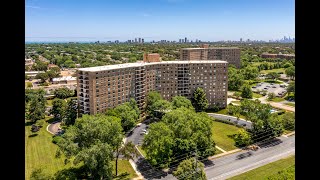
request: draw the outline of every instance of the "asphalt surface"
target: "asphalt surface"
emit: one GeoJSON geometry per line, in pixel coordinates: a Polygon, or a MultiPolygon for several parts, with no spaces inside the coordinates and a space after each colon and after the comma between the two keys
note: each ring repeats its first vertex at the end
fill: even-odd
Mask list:
{"type": "Polygon", "coordinates": [[[50,124],[47,129],[51,134],[58,135],[59,133],[59,125],[62,123],[60,122],[54,122],[50,124]]]}
{"type": "Polygon", "coordinates": [[[232,122],[236,124],[242,125],[243,127],[251,129],[252,127],[251,123],[252,124],[250,121],[247,121],[243,119],[239,118],[239,120],[237,120],[237,118],[233,116],[224,115],[215,113],[208,113],[208,115],[217,119],[228,121],[232,122]]]}
{"type": "MultiPolygon", "coordinates": [[[[275,141],[267,143],[260,145],[260,149],[256,151],[250,151],[244,150],[240,152],[228,155],[218,158],[211,160],[205,161],[205,169],[206,175],[209,180],[219,180],[226,179],[245,172],[256,168],[264,165],[295,154],[295,135],[288,137],[281,137],[277,138],[281,141],[275,141]]],[[[176,179],[172,174],[168,174],[166,177],[160,179],[176,179]]]]}
{"type": "Polygon", "coordinates": [[[130,142],[130,141],[134,143],[132,144],[139,145],[141,146],[143,142],[143,139],[144,135],[140,135],[140,134],[144,128],[145,129],[146,129],[146,125],[145,123],[141,123],[140,127],[138,127],[134,128],[134,129],[131,135],[129,134],[127,137],[127,138],[126,142],[130,142]]]}
{"type": "MultiPolygon", "coordinates": [[[[262,82],[264,83],[258,83],[261,84],[253,87],[255,88],[252,88],[252,92],[253,90],[254,92],[258,90],[261,91],[265,90],[269,93],[274,93],[275,95],[279,95],[277,94],[281,92],[286,92],[286,88],[284,87],[280,87],[280,84],[275,84],[274,82],[271,86],[271,83],[266,83],[262,82]]],[[[285,85],[287,84],[283,84],[281,85],[285,85]]]]}

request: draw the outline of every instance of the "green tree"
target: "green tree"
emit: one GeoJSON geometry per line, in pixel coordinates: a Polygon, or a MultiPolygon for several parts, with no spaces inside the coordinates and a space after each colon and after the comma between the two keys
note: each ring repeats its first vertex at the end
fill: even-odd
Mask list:
{"type": "Polygon", "coordinates": [[[204,169],[204,165],[202,162],[198,161],[194,158],[190,158],[181,162],[177,168],[177,170],[173,172],[173,175],[179,180],[195,180],[193,179],[200,180],[206,180],[207,178],[204,169]]]}
{"type": "Polygon", "coordinates": [[[40,79],[42,83],[43,82],[44,82],[49,79],[49,77],[47,73],[40,73],[36,75],[35,78],[36,79],[40,79]]]}
{"type": "Polygon", "coordinates": [[[64,124],[67,125],[72,125],[74,124],[77,117],[78,109],[77,109],[78,107],[77,98],[73,98],[69,100],[68,99],[66,110],[64,121],[64,124]]]}
{"type": "Polygon", "coordinates": [[[62,87],[62,88],[55,89],[54,94],[56,98],[63,99],[70,97],[72,97],[74,95],[74,91],[66,87],[62,87]]]}
{"type": "Polygon", "coordinates": [[[258,77],[259,73],[259,72],[258,68],[254,66],[249,66],[249,65],[243,69],[240,69],[243,71],[241,71],[243,75],[245,80],[253,80],[258,77]]]}
{"type": "Polygon", "coordinates": [[[107,115],[111,116],[115,116],[121,119],[121,124],[123,128],[124,131],[126,132],[130,130],[134,127],[136,121],[138,120],[139,116],[136,112],[136,110],[132,108],[132,107],[129,102],[126,102],[126,103],[119,105],[114,108],[107,111],[106,114],[107,115]]]}
{"type": "Polygon", "coordinates": [[[285,69],[285,74],[291,78],[292,79],[296,78],[295,77],[295,66],[291,66],[285,69]]]}
{"type": "Polygon", "coordinates": [[[52,108],[49,113],[53,115],[55,119],[59,121],[64,119],[65,118],[66,108],[66,104],[65,100],[59,99],[54,99],[52,103],[52,108]]]}
{"type": "Polygon", "coordinates": [[[290,82],[287,88],[287,92],[289,93],[293,93],[294,97],[295,95],[295,82],[293,81],[294,82],[290,82]]]}
{"type": "Polygon", "coordinates": [[[199,87],[194,91],[193,96],[193,102],[195,109],[197,112],[202,111],[203,111],[208,108],[208,101],[206,97],[206,93],[205,92],[202,88],[199,87]]]}
{"type": "Polygon", "coordinates": [[[128,159],[133,159],[138,156],[139,153],[138,153],[137,149],[136,149],[134,144],[131,141],[125,144],[119,149],[118,150],[116,154],[116,177],[118,174],[118,159],[120,154],[122,154],[125,159],[130,160],[128,159]]]}
{"type": "Polygon", "coordinates": [[[35,123],[36,121],[44,118],[45,116],[45,112],[46,106],[45,108],[46,100],[44,96],[45,95],[45,91],[41,89],[40,90],[36,90],[32,92],[33,93],[28,95],[29,100],[25,101],[29,103],[28,113],[28,117],[31,121],[35,123]]]}
{"type": "Polygon", "coordinates": [[[266,78],[273,79],[274,80],[279,78],[280,76],[281,75],[275,72],[271,72],[266,75],[268,77],[266,78]]]}
{"type": "Polygon", "coordinates": [[[289,130],[291,131],[295,130],[295,114],[293,113],[286,112],[286,113],[282,115],[282,120],[283,126],[285,130],[289,130]]]}
{"type": "Polygon", "coordinates": [[[165,123],[161,122],[157,123],[154,123],[150,125],[149,132],[144,138],[143,145],[143,149],[145,149],[146,153],[146,158],[150,161],[152,165],[156,165],[160,164],[163,167],[168,167],[173,152],[174,140],[172,137],[174,136],[173,132],[165,123]]]}
{"type": "Polygon", "coordinates": [[[241,96],[242,98],[246,98],[251,99],[253,97],[253,93],[250,86],[251,85],[245,84],[241,87],[241,96]]]}
{"type": "Polygon", "coordinates": [[[190,100],[183,96],[177,96],[173,97],[171,102],[172,104],[172,108],[175,109],[182,107],[188,108],[190,109],[194,109],[190,100]]]}
{"type": "Polygon", "coordinates": [[[198,153],[199,157],[204,158],[213,155],[215,151],[215,143],[212,138],[212,120],[205,112],[197,113],[193,110],[183,107],[171,111],[167,113],[162,117],[161,122],[151,124],[149,129],[149,133],[145,137],[143,147],[146,152],[148,160],[154,165],[158,165],[162,167],[168,167],[172,162],[177,161],[176,157],[180,157],[179,159],[187,158],[191,153],[198,149],[198,153]]]}
{"type": "Polygon", "coordinates": [[[136,99],[130,98],[129,103],[130,107],[134,110],[135,110],[136,114],[139,116],[141,112],[140,111],[136,101],[134,100],[136,99]]]}
{"type": "Polygon", "coordinates": [[[27,88],[32,88],[33,86],[31,82],[27,82],[26,85],[27,83],[27,88]]]}
{"type": "Polygon", "coordinates": [[[228,89],[231,90],[238,91],[243,84],[244,82],[244,76],[239,72],[241,71],[235,68],[229,67],[228,70],[228,89]]]}
{"type": "Polygon", "coordinates": [[[37,168],[32,171],[30,176],[30,180],[53,180],[54,178],[50,175],[44,172],[42,168],[37,168]]]}
{"type": "Polygon", "coordinates": [[[233,115],[237,117],[238,120],[240,117],[241,110],[240,106],[233,105],[229,105],[227,108],[228,113],[229,115],[233,115]]]}
{"type": "Polygon", "coordinates": [[[106,116],[102,114],[96,115],[84,115],[80,118],[78,118],[74,125],[69,126],[61,137],[63,138],[56,144],[59,146],[59,150],[63,153],[68,160],[72,161],[76,165],[83,162],[84,171],[90,178],[95,179],[112,179],[112,167],[111,162],[113,159],[113,154],[121,145],[123,137],[123,130],[121,126],[121,121],[119,118],[112,116],[106,116]]]}
{"type": "Polygon", "coordinates": [[[245,130],[244,129],[240,129],[237,134],[234,135],[235,146],[240,147],[242,147],[250,145],[252,142],[250,133],[249,133],[245,130]]]}
{"type": "Polygon", "coordinates": [[[152,103],[152,107],[151,105],[150,110],[152,110],[151,115],[150,113],[151,117],[155,117],[161,119],[164,114],[172,109],[171,104],[171,103],[166,100],[162,100],[164,99],[156,101],[153,105],[152,103]]]}
{"type": "Polygon", "coordinates": [[[269,101],[275,98],[276,97],[274,93],[273,92],[269,92],[271,93],[268,93],[268,99],[269,101]]]}
{"type": "Polygon", "coordinates": [[[113,157],[112,149],[110,145],[107,143],[103,143],[99,141],[93,145],[80,151],[75,157],[74,162],[73,160],[75,166],[83,162],[90,173],[88,173],[91,178],[94,179],[101,179],[112,180],[112,164],[111,164],[113,157]]]}
{"type": "Polygon", "coordinates": [[[160,94],[161,93],[159,93],[155,91],[152,91],[147,94],[146,103],[146,113],[147,111],[148,115],[152,115],[150,114],[155,110],[151,108],[153,107],[152,106],[156,101],[161,100],[163,99],[160,94]]]}

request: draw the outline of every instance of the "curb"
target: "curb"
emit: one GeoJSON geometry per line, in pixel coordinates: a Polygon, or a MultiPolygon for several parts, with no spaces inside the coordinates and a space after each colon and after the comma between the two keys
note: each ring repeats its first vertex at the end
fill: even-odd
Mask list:
{"type": "Polygon", "coordinates": [[[139,147],[138,149],[136,144],[135,147],[139,153],[143,158],[145,158],[139,149],[139,147]]]}
{"type": "Polygon", "coordinates": [[[227,152],[212,156],[207,159],[212,160],[213,160],[213,159],[221,157],[227,155],[242,151],[244,150],[240,149],[234,149],[236,150],[227,151],[227,152]]]}
{"type": "MultiPolygon", "coordinates": [[[[58,122],[59,122],[61,121],[57,121],[50,123],[46,128],[47,132],[51,133],[51,134],[55,135],[55,134],[48,130],[48,128],[49,126],[58,122]]],[[[61,128],[60,125],[57,127],[61,128]]]]}

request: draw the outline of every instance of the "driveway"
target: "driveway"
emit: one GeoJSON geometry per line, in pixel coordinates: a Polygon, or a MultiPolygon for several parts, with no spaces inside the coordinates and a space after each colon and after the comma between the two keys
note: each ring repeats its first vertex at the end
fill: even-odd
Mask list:
{"type": "Polygon", "coordinates": [[[59,133],[59,127],[61,123],[62,122],[57,121],[55,122],[54,122],[48,125],[47,127],[47,131],[54,135],[58,135],[59,133]]]}

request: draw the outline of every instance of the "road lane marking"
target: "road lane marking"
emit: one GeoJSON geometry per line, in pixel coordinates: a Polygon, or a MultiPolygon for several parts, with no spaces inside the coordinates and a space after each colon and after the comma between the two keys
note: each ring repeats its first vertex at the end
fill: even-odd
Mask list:
{"type": "MultiPolygon", "coordinates": [[[[277,158],[286,154],[288,154],[295,151],[295,149],[291,149],[291,150],[285,152],[268,158],[266,159],[261,160],[252,164],[239,168],[229,172],[225,173],[213,178],[209,179],[210,180],[226,179],[224,177],[228,176],[232,174],[234,174],[234,176],[238,174],[239,174],[239,172],[243,173],[259,167],[261,166],[254,167],[259,164],[262,165],[260,166],[265,165],[261,163],[267,162],[271,160],[273,160],[277,158]],[[247,169],[247,170],[244,169],[248,168],[247,169]]],[[[274,162],[272,161],[268,163],[274,162]]]]}

